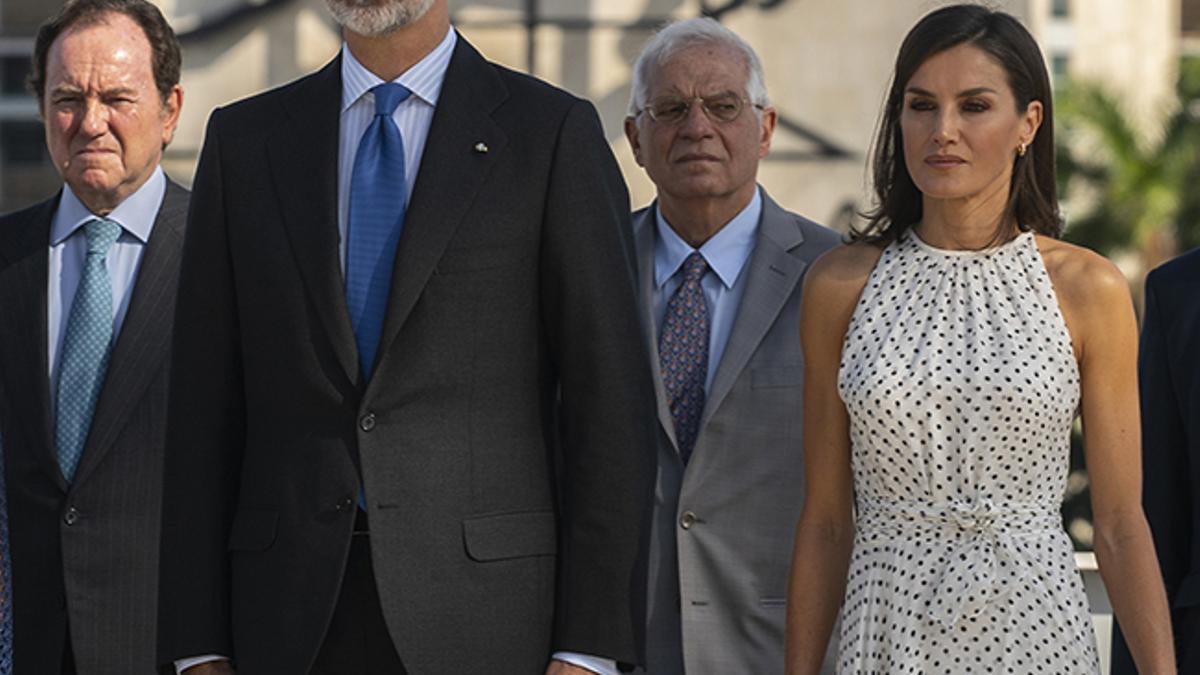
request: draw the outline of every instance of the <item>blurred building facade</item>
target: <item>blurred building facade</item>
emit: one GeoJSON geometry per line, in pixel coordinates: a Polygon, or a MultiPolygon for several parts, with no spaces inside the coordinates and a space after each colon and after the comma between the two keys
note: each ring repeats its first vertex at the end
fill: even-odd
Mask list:
{"type": "MultiPolygon", "coordinates": [[[[760,180],[784,206],[844,229],[855,210],[866,206],[866,164],[895,53],[905,32],[922,15],[946,2],[931,0],[501,0],[450,0],[455,26],[488,57],[558,84],[595,102],[630,186],[633,206],[641,206],[653,199],[653,187],[633,161],[621,128],[628,101],[631,63],[654,29],[669,19],[712,15],[745,37],[762,55],[770,93],[781,119],[771,154],[761,167],[760,180]]],[[[210,109],[298,77],[326,63],[339,49],[340,39],[320,0],[157,0],[183,40],[185,104],[180,128],[164,162],[173,178],[189,184],[210,109]]],[[[1171,96],[1181,40],[1181,7],[1197,3],[1176,0],[1003,0],[991,3],[1021,18],[1041,42],[1053,74],[1101,78],[1126,97],[1139,119],[1152,126],[1171,96]]],[[[8,211],[51,194],[59,182],[47,160],[36,105],[22,88],[35,29],[55,6],[42,0],[0,0],[0,211],[8,211]]]]}

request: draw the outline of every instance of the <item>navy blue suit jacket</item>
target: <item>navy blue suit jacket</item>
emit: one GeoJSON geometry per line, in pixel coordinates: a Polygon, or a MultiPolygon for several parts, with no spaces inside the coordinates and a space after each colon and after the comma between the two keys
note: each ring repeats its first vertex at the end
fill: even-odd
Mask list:
{"type": "MultiPolygon", "coordinates": [[[[1200,673],[1200,537],[1195,529],[1200,518],[1200,331],[1200,248],[1166,263],[1148,274],[1145,289],[1145,308],[1139,356],[1143,461],[1143,503],[1152,531],[1170,606],[1180,673],[1200,673]]],[[[1112,675],[1137,673],[1118,626],[1114,633],[1112,675]]]]}

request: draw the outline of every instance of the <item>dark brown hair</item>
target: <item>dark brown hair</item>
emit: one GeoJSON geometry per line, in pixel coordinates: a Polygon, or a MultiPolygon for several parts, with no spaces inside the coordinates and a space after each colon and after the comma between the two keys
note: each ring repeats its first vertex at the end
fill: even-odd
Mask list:
{"type": "MultiPolygon", "coordinates": [[[[893,241],[922,219],[922,196],[912,179],[905,164],[900,119],[906,86],[920,66],[933,56],[959,45],[968,44],[987,52],[1004,69],[1019,112],[1024,112],[1032,101],[1039,101],[1044,109],[1042,123],[1024,156],[1015,156],[1009,196],[1000,228],[1015,220],[1019,228],[1054,237],[1061,236],[1062,224],[1057,201],[1051,91],[1049,79],[1039,47],[1027,30],[1013,16],[977,5],[961,4],[941,8],[923,17],[907,34],[898,53],[893,77],[875,140],[872,161],[872,180],[877,206],[863,215],[868,220],[864,228],[852,230],[852,239],[885,243],[893,241]]],[[[1005,234],[1001,228],[995,235],[999,238],[1005,234]]]]}
{"type": "Polygon", "coordinates": [[[152,54],[152,66],[156,87],[163,101],[168,99],[173,88],[179,83],[181,67],[181,51],[176,35],[157,7],[146,0],[68,0],[58,13],[40,26],[35,41],[31,70],[27,84],[37,98],[39,107],[43,105],[45,92],[47,59],[50,48],[56,39],[69,28],[79,25],[85,26],[103,22],[108,14],[120,14],[129,17],[141,27],[149,43],[152,54]]]}

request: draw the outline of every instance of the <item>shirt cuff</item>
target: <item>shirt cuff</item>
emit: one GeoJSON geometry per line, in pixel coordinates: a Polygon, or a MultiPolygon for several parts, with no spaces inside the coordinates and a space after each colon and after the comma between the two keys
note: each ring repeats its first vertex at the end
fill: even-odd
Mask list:
{"type": "Polygon", "coordinates": [[[204,655],[202,656],[192,657],[176,660],[174,663],[176,675],[180,675],[189,668],[206,663],[217,661],[227,661],[228,657],[217,655],[204,655]]]}
{"type": "Polygon", "coordinates": [[[553,653],[552,659],[564,662],[590,671],[599,675],[619,675],[615,660],[594,656],[562,651],[553,653]]]}

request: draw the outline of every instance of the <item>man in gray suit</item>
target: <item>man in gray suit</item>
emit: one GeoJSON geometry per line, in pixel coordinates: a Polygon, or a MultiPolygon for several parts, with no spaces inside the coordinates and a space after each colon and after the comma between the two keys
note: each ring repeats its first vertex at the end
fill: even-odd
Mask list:
{"type": "Polygon", "coordinates": [[[133,675],[156,673],[157,584],[168,366],[177,277],[188,199],[187,192],[166,178],[158,163],[176,128],[182,102],[179,45],[159,10],[144,0],[73,0],[42,26],[35,43],[30,84],[37,97],[50,154],[66,185],[49,200],[0,218],[0,386],[0,423],[8,497],[14,620],[14,672],[33,674],[133,675]]]}
{"type": "Polygon", "coordinates": [[[759,58],[743,40],[711,19],[696,19],[669,25],[649,42],[635,65],[632,98],[624,128],[637,160],[658,188],[658,201],[633,216],[641,299],[658,398],[658,468],[649,559],[646,672],[656,675],[683,673],[782,673],[783,667],[785,600],[793,533],[802,503],[801,400],[802,365],[798,329],[802,277],[808,264],[839,241],[835,233],[779,207],[756,183],[757,162],[768,153],[777,115],[768,102],[759,58]]]}

